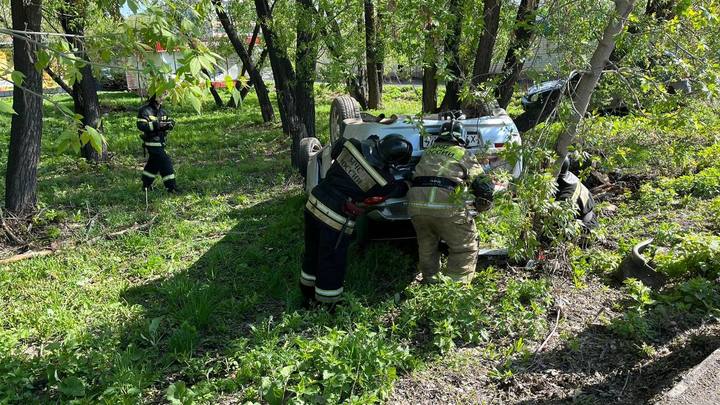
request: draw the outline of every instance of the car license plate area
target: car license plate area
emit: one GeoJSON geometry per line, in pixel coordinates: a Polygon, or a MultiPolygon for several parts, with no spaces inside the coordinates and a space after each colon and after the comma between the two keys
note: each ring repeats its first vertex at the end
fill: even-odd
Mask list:
{"type": "MultiPolygon", "coordinates": [[[[465,138],[466,143],[465,148],[473,148],[477,147],[481,145],[481,141],[480,134],[467,134],[465,138]]],[[[432,146],[437,139],[439,135],[429,135],[427,136],[421,136],[421,148],[426,149],[432,146]]]]}

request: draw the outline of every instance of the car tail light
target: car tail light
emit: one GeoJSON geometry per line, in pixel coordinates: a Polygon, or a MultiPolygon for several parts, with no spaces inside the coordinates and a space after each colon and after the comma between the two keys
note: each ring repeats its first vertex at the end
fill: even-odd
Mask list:
{"type": "Polygon", "coordinates": [[[382,196],[371,196],[373,197],[368,197],[363,200],[364,204],[369,205],[376,205],[383,202],[386,198],[382,196]]]}
{"type": "Polygon", "coordinates": [[[498,149],[503,148],[504,148],[505,144],[506,143],[494,143],[494,147],[498,149]]]}

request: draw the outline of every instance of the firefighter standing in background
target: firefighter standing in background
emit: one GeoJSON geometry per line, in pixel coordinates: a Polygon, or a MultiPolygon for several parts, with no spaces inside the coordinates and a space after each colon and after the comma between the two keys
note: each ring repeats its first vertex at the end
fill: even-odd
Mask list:
{"type": "Polygon", "coordinates": [[[581,182],[579,178],[569,171],[570,161],[567,157],[562,164],[560,173],[557,179],[558,189],[555,196],[556,200],[563,201],[570,201],[577,204],[577,213],[576,218],[582,221],[584,229],[589,230],[597,226],[597,220],[594,212],[595,202],[590,192],[585,185],[581,182]]]}
{"type": "Polygon", "coordinates": [[[423,282],[428,283],[436,281],[436,276],[440,271],[440,258],[439,243],[442,239],[448,246],[449,250],[445,275],[458,282],[468,283],[472,280],[477,262],[478,246],[478,236],[474,218],[478,211],[485,211],[492,206],[493,192],[494,186],[485,173],[477,157],[469,152],[464,146],[464,128],[460,122],[445,122],[441,128],[441,133],[431,147],[425,150],[415,170],[408,196],[411,219],[417,235],[419,254],[419,269],[423,277],[423,282]],[[466,202],[468,187],[474,197],[474,209],[466,202]]]}
{"type": "Polygon", "coordinates": [[[139,109],[137,120],[137,127],[142,133],[143,146],[149,156],[141,177],[144,189],[147,190],[151,189],[153,183],[156,178],[161,179],[169,193],[176,193],[179,191],[177,187],[172,162],[165,149],[167,133],[174,128],[174,121],[169,118],[166,111],[162,107],[162,102],[164,95],[154,95],[149,98],[148,102],[139,109]]]}
{"type": "Polygon", "coordinates": [[[389,169],[394,165],[407,164],[412,154],[412,145],[400,135],[389,135],[381,140],[374,136],[365,141],[341,138],[333,145],[331,156],[334,161],[323,180],[311,192],[305,207],[305,250],[300,279],[300,287],[305,299],[304,306],[311,306],[316,303],[329,304],[331,308],[340,300],[346,271],[347,251],[355,224],[354,219],[363,212],[362,203],[367,197],[385,197],[390,198],[403,196],[407,191],[408,187],[405,181],[396,181],[389,169]]]}

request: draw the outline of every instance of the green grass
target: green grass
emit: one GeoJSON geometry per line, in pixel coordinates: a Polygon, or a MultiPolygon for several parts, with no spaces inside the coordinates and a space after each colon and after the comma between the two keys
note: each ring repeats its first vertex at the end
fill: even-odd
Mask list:
{"type": "MultiPolygon", "coordinates": [[[[240,110],[216,110],[207,102],[201,116],[178,106],[168,106],[177,123],[167,148],[174,161],[179,185],[188,192],[179,196],[167,195],[161,187],[149,193],[146,204],[139,177],[144,162],[134,118],[141,100],[130,95],[109,93],[101,96],[102,104],[110,110],[105,119],[105,132],[113,158],[110,164],[97,167],[54,150],[53,139],[66,124],[47,105],[39,183],[39,214],[34,221],[37,248],[55,242],[74,242],[55,255],[27,260],[0,268],[0,402],[134,402],[170,400],[212,402],[221,397],[275,403],[290,399],[309,402],[376,402],[387,396],[395,379],[459,345],[487,345],[489,355],[512,359],[524,356],[522,340],[538,339],[544,332],[548,285],[542,280],[506,280],[490,268],[472,288],[462,289],[447,284],[425,289],[413,284],[415,254],[411,247],[376,244],[363,253],[352,251],[346,285],[348,304],[335,315],[300,310],[297,282],[303,245],[302,211],[304,200],[300,177],[289,167],[289,143],[277,124],[263,125],[253,94],[240,110]],[[102,236],[143,224],[151,224],[110,239],[102,236]]],[[[415,113],[419,107],[413,89],[389,87],[385,111],[415,113]]],[[[325,142],[331,93],[318,91],[318,131],[325,142]]],[[[1,119],[3,143],[7,143],[9,119],[1,119]]],[[[7,157],[2,155],[0,168],[4,169],[7,157]]]]}

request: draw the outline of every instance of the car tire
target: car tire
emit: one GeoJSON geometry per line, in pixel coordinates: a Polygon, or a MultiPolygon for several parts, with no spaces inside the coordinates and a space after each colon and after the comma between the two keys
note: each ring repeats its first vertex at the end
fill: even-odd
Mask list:
{"type": "Polygon", "coordinates": [[[319,152],[322,148],[320,141],[316,138],[312,137],[302,138],[299,144],[298,159],[299,171],[303,178],[307,177],[308,164],[311,156],[319,152]]]}
{"type": "Polygon", "coordinates": [[[350,96],[345,95],[333,99],[330,110],[329,127],[329,136],[331,144],[339,139],[343,130],[343,120],[350,118],[360,118],[361,109],[357,100],[350,96]]]}

